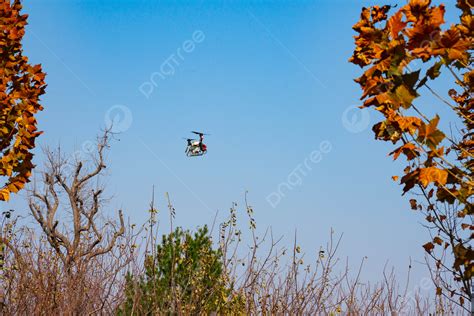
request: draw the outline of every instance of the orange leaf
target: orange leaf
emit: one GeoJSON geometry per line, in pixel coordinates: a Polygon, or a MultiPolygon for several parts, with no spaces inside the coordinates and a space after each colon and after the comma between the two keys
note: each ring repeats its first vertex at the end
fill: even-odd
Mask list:
{"type": "Polygon", "coordinates": [[[393,15],[388,21],[388,28],[389,28],[392,39],[394,39],[398,37],[400,31],[404,29],[405,28],[407,23],[406,22],[402,22],[403,12],[399,11],[393,15]]]}
{"type": "Polygon", "coordinates": [[[420,169],[419,178],[420,181],[423,186],[426,187],[431,183],[435,183],[438,185],[442,185],[446,184],[448,175],[448,173],[446,170],[437,168],[435,167],[427,167],[429,168],[424,168],[420,169]]]}
{"type": "Polygon", "coordinates": [[[437,236],[435,238],[434,236],[433,242],[439,245],[442,245],[442,241],[443,242],[441,238],[437,236]]]}
{"type": "Polygon", "coordinates": [[[0,190],[0,201],[8,201],[10,196],[10,194],[8,190],[7,189],[4,189],[0,190]]]}
{"type": "Polygon", "coordinates": [[[439,121],[439,117],[437,114],[429,123],[428,125],[422,123],[419,129],[418,140],[424,143],[431,149],[435,149],[436,147],[445,137],[444,133],[440,131],[437,127],[439,121]]]}
{"type": "Polygon", "coordinates": [[[424,243],[423,248],[424,248],[426,252],[431,253],[431,252],[434,248],[434,245],[430,242],[429,242],[425,244],[424,243]]]}
{"type": "Polygon", "coordinates": [[[420,127],[421,123],[421,119],[420,119],[416,117],[406,117],[398,115],[395,119],[403,131],[407,131],[412,135],[414,135],[415,131],[420,127]]]}
{"type": "Polygon", "coordinates": [[[418,149],[413,143],[407,143],[402,146],[391,152],[389,155],[393,155],[393,159],[396,160],[402,152],[405,156],[406,156],[408,160],[411,160],[419,156],[418,149]]]}

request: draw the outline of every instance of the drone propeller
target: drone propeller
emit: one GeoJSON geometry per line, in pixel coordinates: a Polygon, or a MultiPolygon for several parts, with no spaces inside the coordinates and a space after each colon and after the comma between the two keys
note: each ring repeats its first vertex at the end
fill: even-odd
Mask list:
{"type": "Polygon", "coordinates": [[[208,134],[200,132],[194,131],[190,131],[193,133],[201,136],[206,135],[211,135],[209,134],[208,134]]]}

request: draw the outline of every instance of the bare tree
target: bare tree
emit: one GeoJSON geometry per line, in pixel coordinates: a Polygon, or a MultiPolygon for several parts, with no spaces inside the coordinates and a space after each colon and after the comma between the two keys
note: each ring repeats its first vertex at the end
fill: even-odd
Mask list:
{"type": "Polygon", "coordinates": [[[47,160],[45,169],[42,173],[42,180],[29,191],[28,198],[29,207],[34,218],[40,225],[49,243],[59,256],[67,271],[83,259],[88,260],[111,251],[115,245],[119,237],[124,235],[125,229],[122,211],[119,209],[119,221],[106,220],[101,210],[105,201],[104,195],[104,189],[100,184],[99,179],[106,167],[104,159],[104,152],[109,146],[110,138],[114,136],[108,128],[98,140],[96,153],[89,155],[91,159],[86,161],[76,157],[72,162],[63,155],[60,149],[53,151],[49,149],[45,150],[47,160]],[[68,215],[72,220],[67,219],[68,215]]]}

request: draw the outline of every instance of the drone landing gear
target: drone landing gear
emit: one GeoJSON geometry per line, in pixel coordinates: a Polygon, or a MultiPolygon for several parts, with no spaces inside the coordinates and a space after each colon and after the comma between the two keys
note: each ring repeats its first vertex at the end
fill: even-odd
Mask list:
{"type": "Polygon", "coordinates": [[[192,151],[190,150],[185,154],[189,157],[202,156],[206,154],[208,152],[206,151],[192,151]]]}

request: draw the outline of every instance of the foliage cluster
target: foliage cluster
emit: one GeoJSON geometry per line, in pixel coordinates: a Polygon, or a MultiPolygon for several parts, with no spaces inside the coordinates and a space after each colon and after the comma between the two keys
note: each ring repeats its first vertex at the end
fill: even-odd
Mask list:
{"type": "Polygon", "coordinates": [[[472,247],[474,232],[473,220],[474,216],[473,198],[474,194],[474,102],[472,98],[474,90],[474,70],[472,66],[472,50],[474,46],[474,19],[472,15],[472,4],[467,0],[457,0],[457,7],[460,11],[459,21],[444,28],[445,5],[431,5],[431,0],[411,0],[390,16],[391,5],[363,8],[360,20],[353,27],[358,34],[355,38],[355,49],[350,61],[366,70],[356,81],[362,88],[363,107],[374,109],[383,115],[383,120],[372,126],[376,139],[390,142],[396,146],[390,154],[395,159],[405,156],[407,164],[399,183],[403,185],[403,193],[411,192],[416,196],[410,200],[411,209],[423,212],[432,238],[422,246],[433,260],[436,267],[431,271],[436,275],[437,294],[458,300],[460,305],[470,300],[472,280],[474,273],[474,251],[472,247]],[[422,108],[417,102],[421,92],[434,95],[442,106],[446,106],[456,119],[444,125],[450,129],[449,133],[441,129],[439,116],[427,117],[425,111],[433,111],[433,107],[422,108]],[[437,79],[445,69],[451,77],[454,86],[445,93],[438,93],[431,86],[431,81],[437,79]]]}

